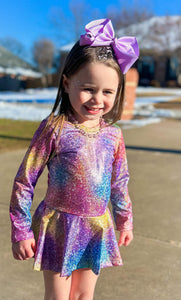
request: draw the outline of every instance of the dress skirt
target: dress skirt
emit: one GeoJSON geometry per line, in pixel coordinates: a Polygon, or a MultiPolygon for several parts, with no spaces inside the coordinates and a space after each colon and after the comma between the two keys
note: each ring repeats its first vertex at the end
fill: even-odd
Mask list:
{"type": "Polygon", "coordinates": [[[118,266],[122,265],[122,261],[114,230],[112,218],[108,207],[104,215],[93,217],[85,217],[63,212],[50,208],[42,201],[36,210],[32,222],[32,227],[37,245],[34,266],[34,270],[49,270],[60,273],[60,276],[70,276],[73,270],[84,268],[90,268],[95,274],[99,274],[101,268],[112,266],[118,266]]]}

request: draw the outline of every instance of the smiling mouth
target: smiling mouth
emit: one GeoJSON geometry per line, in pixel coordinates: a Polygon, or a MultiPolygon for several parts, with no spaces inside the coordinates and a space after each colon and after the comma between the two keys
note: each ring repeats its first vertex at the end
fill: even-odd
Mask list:
{"type": "Polygon", "coordinates": [[[92,108],[94,107],[88,108],[90,107],[85,106],[85,108],[89,113],[96,114],[100,112],[103,108],[92,108]]]}

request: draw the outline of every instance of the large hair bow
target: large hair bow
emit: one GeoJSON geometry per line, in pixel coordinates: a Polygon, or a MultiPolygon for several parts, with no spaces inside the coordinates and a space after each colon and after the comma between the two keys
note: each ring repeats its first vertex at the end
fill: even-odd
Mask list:
{"type": "Polygon", "coordinates": [[[116,38],[115,35],[111,20],[107,19],[99,19],[88,23],[85,27],[86,34],[80,36],[80,40],[79,42],[80,46],[88,45],[91,46],[111,46],[113,49],[116,58],[123,74],[125,74],[131,67],[138,58],[139,54],[139,49],[137,41],[135,37],[131,37],[129,36],[120,38],[116,38]]]}

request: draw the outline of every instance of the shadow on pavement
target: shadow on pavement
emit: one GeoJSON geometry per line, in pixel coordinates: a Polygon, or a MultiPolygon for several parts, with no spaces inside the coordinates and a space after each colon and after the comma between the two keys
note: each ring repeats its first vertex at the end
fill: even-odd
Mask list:
{"type": "Polygon", "coordinates": [[[168,149],[162,148],[158,148],[148,147],[136,146],[132,146],[126,145],[126,149],[133,150],[139,150],[143,151],[158,152],[166,153],[177,154],[181,154],[181,150],[172,149],[166,148],[168,149]]]}

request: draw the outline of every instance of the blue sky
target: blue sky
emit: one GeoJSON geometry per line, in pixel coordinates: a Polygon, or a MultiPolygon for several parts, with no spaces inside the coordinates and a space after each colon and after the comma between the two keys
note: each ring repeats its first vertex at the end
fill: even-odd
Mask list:
{"type": "MultiPolygon", "coordinates": [[[[43,37],[47,37],[51,39],[55,42],[56,38],[54,32],[53,27],[50,23],[50,16],[52,15],[52,11],[55,11],[58,7],[62,9],[66,16],[70,15],[69,6],[70,0],[4,0],[0,0],[0,38],[8,37],[12,37],[16,39],[22,43],[29,50],[32,46],[34,41],[38,39],[43,37]]],[[[151,1],[147,0],[127,0],[121,2],[122,3],[126,3],[128,5],[138,5],[144,7],[148,7],[148,11],[150,11],[157,15],[161,16],[166,15],[181,15],[181,0],[155,0],[151,1]]],[[[105,17],[106,9],[112,5],[116,6],[120,8],[120,2],[120,0],[86,0],[86,3],[89,3],[92,9],[96,8],[100,10],[103,15],[100,17],[105,17]]],[[[64,42],[56,43],[60,45],[64,42]]]]}

